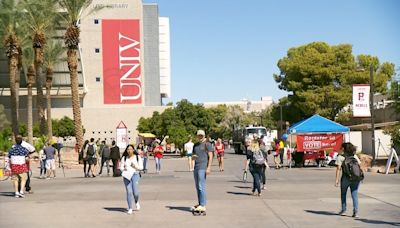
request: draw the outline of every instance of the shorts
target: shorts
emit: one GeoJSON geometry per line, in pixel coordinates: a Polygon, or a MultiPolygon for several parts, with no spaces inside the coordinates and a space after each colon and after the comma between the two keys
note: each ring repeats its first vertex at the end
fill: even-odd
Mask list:
{"type": "Polygon", "coordinates": [[[48,169],[55,170],[56,168],[55,159],[47,159],[46,162],[46,169],[48,169]]]}
{"type": "Polygon", "coordinates": [[[97,158],[93,157],[89,157],[88,160],[88,164],[91,165],[97,164],[97,158]]]}
{"type": "Polygon", "coordinates": [[[218,152],[217,155],[218,158],[223,157],[224,157],[224,152],[218,152]]]}
{"type": "Polygon", "coordinates": [[[27,173],[21,173],[17,174],[12,174],[11,177],[11,181],[17,181],[21,180],[22,181],[26,181],[28,177],[27,173]]]}
{"type": "Polygon", "coordinates": [[[192,153],[188,154],[185,155],[188,157],[192,157],[192,153]]]}

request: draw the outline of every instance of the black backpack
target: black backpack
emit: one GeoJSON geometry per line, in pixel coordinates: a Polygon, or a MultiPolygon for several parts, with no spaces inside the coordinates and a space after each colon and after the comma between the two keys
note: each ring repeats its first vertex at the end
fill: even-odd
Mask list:
{"type": "Polygon", "coordinates": [[[95,151],[94,144],[88,144],[87,155],[90,156],[94,156],[95,155],[95,151]]]}
{"type": "Polygon", "coordinates": [[[350,157],[345,157],[345,159],[343,162],[342,166],[343,174],[351,181],[362,181],[364,178],[364,174],[357,160],[354,156],[348,156],[350,157]]]}
{"type": "Polygon", "coordinates": [[[110,149],[108,145],[104,145],[103,150],[102,156],[105,158],[108,158],[106,159],[110,158],[110,153],[111,153],[110,149]]]}

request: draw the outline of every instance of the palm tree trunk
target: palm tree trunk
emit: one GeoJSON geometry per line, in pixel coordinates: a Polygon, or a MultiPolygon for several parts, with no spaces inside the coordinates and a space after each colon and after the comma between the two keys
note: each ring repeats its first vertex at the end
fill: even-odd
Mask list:
{"type": "Polygon", "coordinates": [[[79,84],[77,70],[77,64],[78,60],[76,50],[74,49],[68,49],[67,56],[68,65],[70,73],[71,86],[72,100],[72,104],[74,121],[74,125],[75,135],[77,143],[81,149],[83,143],[83,132],[82,127],[81,112],[80,107],[79,88],[79,84]]]}
{"type": "Polygon", "coordinates": [[[28,74],[27,72],[28,80],[27,86],[28,88],[27,107],[27,125],[28,137],[28,141],[31,145],[33,142],[33,122],[32,97],[33,97],[32,93],[32,89],[34,82],[35,78],[35,73],[34,66],[32,65],[30,65],[28,69],[28,74]]]}
{"type": "Polygon", "coordinates": [[[46,84],[46,94],[47,106],[46,104],[47,110],[46,109],[47,117],[47,126],[48,140],[51,140],[53,136],[52,133],[52,128],[51,109],[51,93],[50,95],[51,90],[53,74],[53,70],[51,68],[47,68],[46,84]]]}
{"type": "Polygon", "coordinates": [[[17,72],[18,58],[17,54],[14,54],[9,57],[9,68],[10,90],[11,106],[11,110],[12,130],[14,135],[14,139],[19,134],[18,121],[17,101],[16,86],[16,76],[17,72]]]}
{"type": "Polygon", "coordinates": [[[19,67],[16,72],[15,86],[16,90],[15,88],[16,94],[16,99],[17,115],[17,119],[19,119],[19,99],[20,83],[20,74],[21,72],[19,67]]]}
{"type": "Polygon", "coordinates": [[[43,49],[41,48],[34,48],[35,52],[35,62],[36,78],[37,98],[37,105],[38,113],[40,124],[40,131],[43,136],[46,132],[46,127],[45,110],[44,106],[45,104],[43,90],[43,76],[42,72],[43,58],[43,49]]]}

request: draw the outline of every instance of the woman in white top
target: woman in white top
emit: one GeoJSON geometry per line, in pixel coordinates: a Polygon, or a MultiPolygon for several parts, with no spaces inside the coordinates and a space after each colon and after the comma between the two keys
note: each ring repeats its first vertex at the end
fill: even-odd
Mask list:
{"type": "Polygon", "coordinates": [[[348,176],[343,169],[343,164],[346,159],[355,159],[359,165],[361,164],[360,160],[355,154],[356,148],[353,144],[349,143],[342,143],[342,147],[344,154],[338,156],[335,163],[337,167],[336,171],[336,175],[335,186],[338,187],[339,185],[339,181],[340,173],[342,173],[340,181],[341,197],[341,209],[338,214],[343,216],[346,211],[346,197],[348,188],[350,187],[353,204],[353,213],[352,217],[358,217],[358,191],[360,180],[351,180],[348,176]]]}
{"type": "Polygon", "coordinates": [[[121,160],[120,167],[122,174],[124,183],[126,188],[128,208],[128,214],[132,214],[132,194],[133,194],[135,201],[136,206],[136,210],[140,210],[139,197],[139,188],[140,172],[143,168],[143,161],[141,157],[135,151],[133,145],[130,144],[126,147],[124,155],[121,160]]]}

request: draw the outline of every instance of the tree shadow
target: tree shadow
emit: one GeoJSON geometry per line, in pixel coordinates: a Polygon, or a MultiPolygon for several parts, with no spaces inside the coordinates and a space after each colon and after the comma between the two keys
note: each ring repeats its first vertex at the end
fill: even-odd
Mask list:
{"type": "Polygon", "coordinates": [[[338,213],[329,211],[319,211],[309,210],[305,210],[305,212],[316,214],[321,215],[334,216],[338,216],[338,213]]]}
{"type": "Polygon", "coordinates": [[[166,208],[168,208],[170,210],[176,210],[188,212],[191,212],[191,207],[187,207],[175,206],[166,206],[166,208]]]}
{"type": "Polygon", "coordinates": [[[355,220],[360,221],[366,223],[380,225],[389,225],[396,226],[400,227],[400,222],[391,222],[378,220],[364,219],[357,219],[355,220]]]}
{"type": "Polygon", "coordinates": [[[239,195],[245,195],[250,196],[253,194],[249,193],[237,192],[227,191],[228,194],[239,195]]]}
{"type": "Polygon", "coordinates": [[[104,207],[103,209],[107,210],[108,211],[117,212],[121,212],[126,213],[127,211],[127,209],[126,208],[114,207],[104,207]]]}

